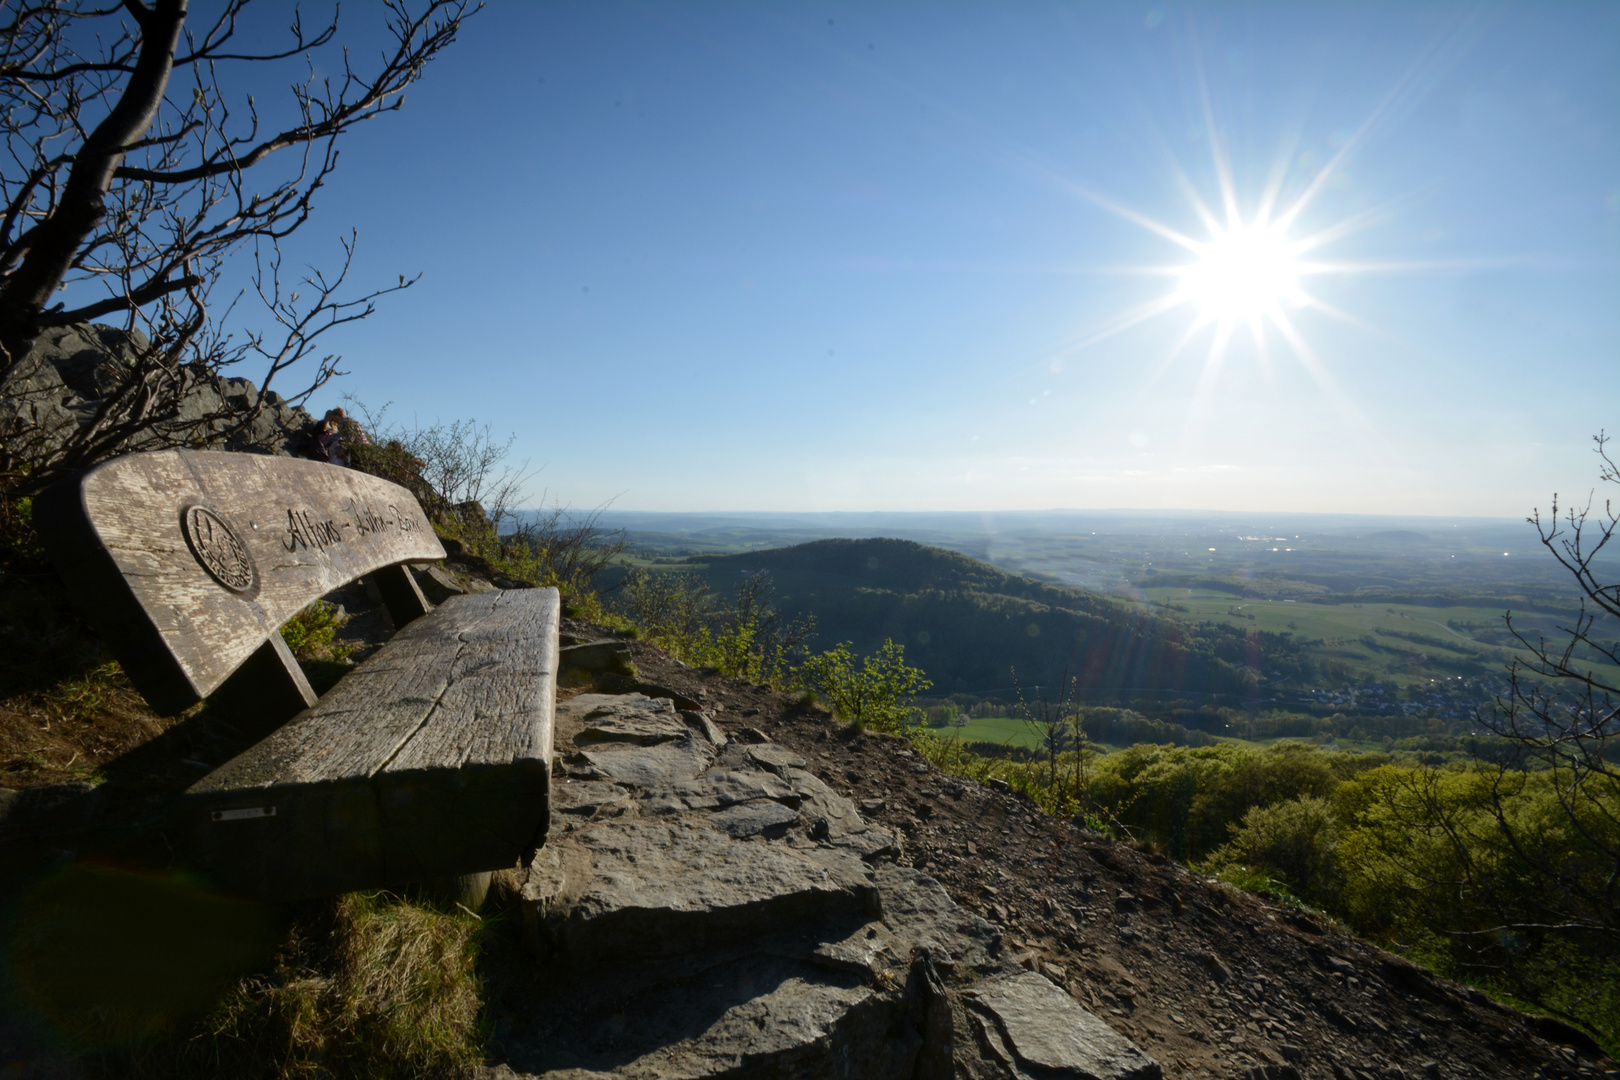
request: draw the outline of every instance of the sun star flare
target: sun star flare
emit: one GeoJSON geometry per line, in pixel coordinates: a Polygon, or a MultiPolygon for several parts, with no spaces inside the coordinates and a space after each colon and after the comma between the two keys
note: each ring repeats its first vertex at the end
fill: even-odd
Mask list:
{"type": "Polygon", "coordinates": [[[1301,272],[1295,244],[1291,244],[1280,227],[1257,222],[1222,230],[1198,248],[1196,261],[1180,270],[1179,298],[1196,306],[1203,321],[1226,323],[1278,314],[1284,303],[1296,306],[1304,300],[1299,281],[1301,272]]]}

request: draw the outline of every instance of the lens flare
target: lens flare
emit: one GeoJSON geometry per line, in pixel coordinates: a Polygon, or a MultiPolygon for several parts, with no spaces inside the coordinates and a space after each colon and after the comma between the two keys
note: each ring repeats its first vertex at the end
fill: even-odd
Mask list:
{"type": "Polygon", "coordinates": [[[1219,322],[1260,317],[1277,311],[1284,302],[1297,306],[1304,299],[1299,284],[1300,268],[1296,250],[1280,229],[1255,223],[1224,230],[1199,246],[1197,261],[1181,270],[1179,298],[1196,306],[1204,319],[1219,322]]]}

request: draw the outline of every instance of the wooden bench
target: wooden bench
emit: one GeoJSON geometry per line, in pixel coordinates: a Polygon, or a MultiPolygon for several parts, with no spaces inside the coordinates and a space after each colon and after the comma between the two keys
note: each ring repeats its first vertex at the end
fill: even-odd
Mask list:
{"type": "Polygon", "coordinates": [[[417,501],[404,488],[363,473],[311,461],[218,452],[169,451],[129,455],[103,464],[39,499],[34,517],[78,609],[103,638],[154,711],[169,716],[205,699],[257,744],[203,778],[180,798],[173,820],[187,857],[229,891],[274,901],[477,874],[512,865],[539,848],[547,834],[560,605],[556,589],[498,591],[451,597],[436,608],[427,603],[405,563],[446,557],[417,501]],[[385,645],[318,700],[278,630],[314,599],[369,573],[398,630],[385,645]]]}

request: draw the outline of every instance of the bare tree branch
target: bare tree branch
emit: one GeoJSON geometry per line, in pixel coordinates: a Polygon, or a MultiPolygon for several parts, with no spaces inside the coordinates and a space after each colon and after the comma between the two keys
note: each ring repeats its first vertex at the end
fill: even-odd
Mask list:
{"type": "MultiPolygon", "coordinates": [[[[103,393],[82,425],[65,435],[8,431],[11,447],[32,446],[35,452],[0,454],[0,498],[25,493],[122,447],[150,445],[159,430],[171,433],[186,390],[237,362],[258,360],[264,389],[298,365],[308,376],[290,399],[301,400],[339,373],[339,357],[319,352],[321,334],[372,314],[377,300],[414,282],[414,278],[352,297],[345,293],[356,238],[343,238],[341,268],[286,281],[277,243],[310,221],[316,198],[338,165],[340,137],[356,124],[399,108],[404,92],[438,53],[456,40],[469,0],[384,0],[381,8],[393,43],[368,69],[337,53],[338,7],[308,30],[295,8],[284,41],[257,52],[231,46],[248,0],[226,0],[204,27],[188,26],[188,0],[93,4],[93,0],[44,0],[14,8],[0,30],[0,381],[8,380],[42,330],[117,315],[126,331],[145,334],[120,386],[103,393]],[[254,96],[227,101],[221,74],[233,65],[298,63],[304,55],[306,73],[277,110],[269,136],[254,96]],[[242,315],[236,298],[214,305],[215,287],[230,261],[250,245],[257,273],[248,295],[263,304],[267,327],[232,336],[221,320],[242,315]],[[317,51],[328,46],[333,77],[316,78],[317,51]],[[272,160],[283,163],[268,174],[255,170],[272,160]]],[[[256,417],[209,418],[195,432],[244,434],[256,417]]]]}

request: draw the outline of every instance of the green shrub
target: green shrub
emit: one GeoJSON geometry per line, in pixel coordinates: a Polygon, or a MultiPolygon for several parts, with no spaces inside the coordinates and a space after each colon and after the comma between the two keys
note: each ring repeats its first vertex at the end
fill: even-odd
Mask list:
{"type": "Polygon", "coordinates": [[[903,733],[920,732],[925,714],[911,704],[913,696],[932,685],[923,672],[904,663],[903,647],[887,638],[876,655],[863,658],[858,671],[848,642],[840,643],[830,650],[809,657],[799,669],[795,678],[803,685],[830,703],[835,714],[858,730],[869,728],[880,732],[903,733]]]}
{"type": "Polygon", "coordinates": [[[684,663],[713,668],[727,675],[763,685],[785,686],[793,680],[794,661],[806,652],[804,645],[814,630],[814,618],[785,621],[773,604],[774,585],[768,573],[746,578],[733,599],[716,599],[699,577],[689,573],[652,573],[637,567],[628,574],[620,589],[616,605],[619,612],[644,630],[650,640],[684,663]]]}
{"type": "Polygon", "coordinates": [[[331,659],[335,634],[339,624],[336,609],[325,601],[317,600],[296,615],[281,627],[281,635],[296,658],[300,660],[321,659],[331,659]]]}
{"type": "Polygon", "coordinates": [[[1268,806],[1250,807],[1239,824],[1231,826],[1233,839],[1210,856],[1207,866],[1216,871],[1243,868],[1282,880],[1293,894],[1314,903],[1335,902],[1341,885],[1338,863],[1338,827],[1332,804],[1327,799],[1307,796],[1268,806]]]}

